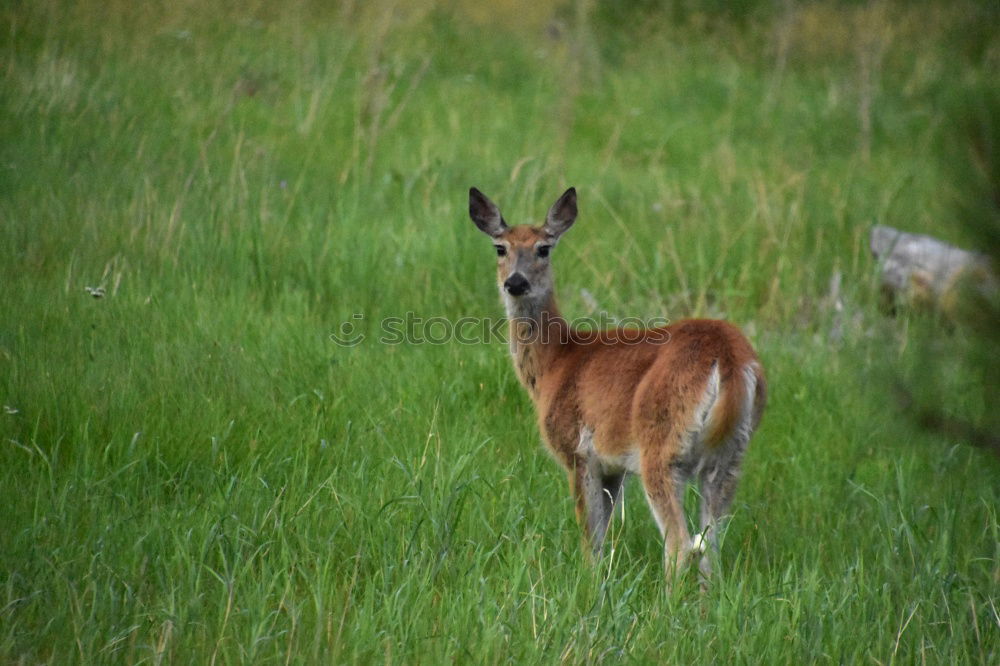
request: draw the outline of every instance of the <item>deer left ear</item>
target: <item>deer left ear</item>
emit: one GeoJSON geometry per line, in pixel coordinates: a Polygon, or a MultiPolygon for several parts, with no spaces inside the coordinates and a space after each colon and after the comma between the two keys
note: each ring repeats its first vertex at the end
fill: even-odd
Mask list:
{"type": "Polygon", "coordinates": [[[472,187],[469,192],[469,215],[479,229],[488,235],[495,238],[499,236],[508,228],[498,208],[489,198],[476,188],[472,187]]]}
{"type": "Polygon", "coordinates": [[[557,238],[572,226],[577,216],[577,197],[575,188],[570,186],[553,205],[548,212],[544,226],[544,230],[553,238],[557,238]]]}

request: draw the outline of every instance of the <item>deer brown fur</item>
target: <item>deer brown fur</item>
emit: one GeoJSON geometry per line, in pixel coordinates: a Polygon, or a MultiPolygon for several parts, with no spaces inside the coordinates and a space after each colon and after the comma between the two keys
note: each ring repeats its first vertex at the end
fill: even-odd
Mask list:
{"type": "Polygon", "coordinates": [[[572,328],[560,314],[556,302],[549,253],[577,216],[577,194],[572,187],[553,205],[541,226],[508,226],[496,205],[475,188],[470,188],[470,215],[479,229],[491,237],[496,248],[498,283],[509,321],[510,349],[517,374],[535,404],[539,425],[548,448],[567,471],[577,515],[592,553],[598,555],[627,474],[639,474],[652,513],[664,538],[664,556],[668,579],[693,555],[701,554],[700,569],[707,577],[712,567],[706,544],[716,553],[718,524],[729,509],[747,444],[760,419],[767,399],[763,370],[751,345],[736,327],[724,321],[697,319],[657,328],[585,331],[572,328]],[[686,482],[697,479],[701,490],[700,532],[691,539],[683,511],[683,493],[686,482]]]}

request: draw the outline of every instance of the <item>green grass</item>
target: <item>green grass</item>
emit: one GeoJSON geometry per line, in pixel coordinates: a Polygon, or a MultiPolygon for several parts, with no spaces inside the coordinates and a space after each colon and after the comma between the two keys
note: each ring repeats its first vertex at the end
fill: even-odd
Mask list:
{"type": "Polygon", "coordinates": [[[879,314],[866,232],[875,221],[968,243],[954,216],[963,194],[948,160],[957,153],[952,115],[960,101],[996,89],[998,42],[991,5],[937,3],[775,7],[745,2],[746,16],[636,7],[633,21],[598,7],[587,23],[571,8],[545,3],[498,2],[499,27],[481,25],[475,2],[360,3],[329,9],[308,3],[18,3],[4,8],[0,106],[0,373],[3,536],[0,540],[0,660],[11,663],[447,662],[832,663],[995,663],[1000,657],[1000,463],[987,453],[917,426],[897,408],[892,385],[934,376],[926,391],[963,420],[996,425],[989,368],[963,359],[969,335],[920,316],[879,314]],[[721,557],[721,576],[703,597],[693,580],[665,593],[660,540],[636,482],[631,483],[604,562],[587,566],[562,472],[540,448],[532,406],[517,384],[503,344],[379,344],[382,317],[499,317],[491,249],[465,215],[467,188],[475,184],[499,202],[510,222],[537,220],[565,185],[580,191],[581,218],[554,258],[563,308],[571,318],[593,314],[583,288],[612,316],[725,316],[744,326],[761,352],[771,384],[770,408],[749,452],[721,557]],[[329,338],[357,312],[366,341],[347,349],[329,338]],[[828,298],[830,279],[842,274],[841,311],[828,298]],[[870,91],[870,133],[861,120],[866,88],[870,91]]]}

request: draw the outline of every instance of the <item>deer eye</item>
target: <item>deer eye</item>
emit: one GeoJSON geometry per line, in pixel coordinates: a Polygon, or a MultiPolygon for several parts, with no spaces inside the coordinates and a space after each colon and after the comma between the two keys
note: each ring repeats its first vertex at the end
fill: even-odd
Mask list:
{"type": "Polygon", "coordinates": [[[499,245],[495,245],[496,253],[497,251],[497,256],[506,256],[507,252],[507,248],[505,246],[499,245]]]}
{"type": "Polygon", "coordinates": [[[542,258],[548,257],[550,252],[551,246],[544,245],[538,247],[536,251],[538,256],[542,258]]]}

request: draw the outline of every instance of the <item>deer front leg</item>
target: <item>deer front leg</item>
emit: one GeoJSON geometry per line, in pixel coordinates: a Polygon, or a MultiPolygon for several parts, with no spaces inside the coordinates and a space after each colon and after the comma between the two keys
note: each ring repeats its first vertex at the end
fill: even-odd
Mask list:
{"type": "Polygon", "coordinates": [[[593,449],[592,432],[585,427],[581,432],[579,445],[569,473],[569,478],[574,498],[577,519],[584,532],[584,548],[595,558],[599,557],[616,503],[618,503],[624,479],[624,473],[604,474],[596,454],[593,449]]]}

